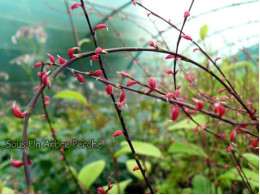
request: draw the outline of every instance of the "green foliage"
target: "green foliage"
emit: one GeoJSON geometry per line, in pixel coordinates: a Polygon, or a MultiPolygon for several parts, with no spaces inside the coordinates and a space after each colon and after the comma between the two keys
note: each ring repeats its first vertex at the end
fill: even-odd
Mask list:
{"type": "MultiPolygon", "coordinates": [[[[161,151],[155,146],[152,144],[146,142],[136,141],[132,141],[132,143],[134,147],[137,154],[140,155],[151,156],[160,158],[161,157],[162,157],[161,151]]],[[[120,144],[123,147],[120,150],[115,153],[115,157],[118,158],[120,155],[131,152],[131,150],[127,142],[125,141],[120,144]]]]}
{"type": "Polygon", "coordinates": [[[100,160],[88,164],[83,167],[80,171],[78,175],[78,178],[81,184],[83,184],[83,185],[85,189],[89,189],[89,187],[93,184],[103,171],[105,166],[105,162],[104,160],[100,160]]]}
{"type": "Polygon", "coordinates": [[[207,155],[205,151],[199,146],[189,143],[176,142],[172,144],[169,149],[169,152],[176,153],[181,153],[191,155],[195,155],[205,157],[207,157],[207,155]]]}
{"type": "Polygon", "coordinates": [[[246,153],[242,155],[244,156],[243,157],[247,159],[250,163],[249,162],[249,166],[252,166],[252,168],[256,167],[257,169],[259,166],[259,156],[256,155],[251,153],[246,153]]]}
{"type": "Polygon", "coordinates": [[[200,37],[203,41],[206,37],[208,32],[208,25],[205,24],[205,25],[200,28],[200,37]]]}
{"type": "MultiPolygon", "coordinates": [[[[189,120],[190,119],[184,119],[180,121],[176,123],[177,122],[169,121],[168,122],[167,120],[166,125],[171,125],[167,127],[167,130],[171,131],[175,130],[186,129],[193,129],[197,126],[194,122],[189,120]]],[[[205,125],[206,123],[206,119],[205,115],[199,114],[193,117],[195,121],[196,121],[200,124],[205,125]]]]}
{"type": "Polygon", "coordinates": [[[12,189],[8,187],[3,187],[1,193],[2,194],[15,194],[13,190],[14,189],[12,189]]]}
{"type": "MultiPolygon", "coordinates": [[[[233,168],[220,175],[218,177],[219,180],[225,180],[238,181],[242,181],[241,177],[239,177],[238,172],[236,169],[237,168],[233,168]]],[[[250,184],[254,187],[260,188],[259,187],[259,175],[258,171],[257,173],[250,170],[246,168],[243,168],[243,170],[248,179],[250,184]]]]}
{"type": "Polygon", "coordinates": [[[79,41],[78,42],[79,47],[82,47],[84,45],[82,44],[89,43],[91,42],[91,40],[87,38],[83,38],[85,39],[82,39],[79,41]]]}
{"type": "MultiPolygon", "coordinates": [[[[131,160],[126,161],[126,166],[129,172],[140,180],[144,180],[144,178],[141,172],[141,170],[133,171],[133,169],[136,165],[137,167],[137,164],[135,160],[133,159],[131,160]]],[[[151,163],[147,161],[145,161],[145,166],[144,166],[142,162],[141,163],[142,167],[146,167],[145,168],[146,175],[148,175],[151,170],[151,163]]]]}
{"type": "Polygon", "coordinates": [[[229,65],[225,65],[222,69],[222,71],[226,74],[230,73],[231,70],[238,68],[245,67],[252,68],[253,66],[253,64],[247,61],[240,61],[242,62],[238,62],[234,64],[229,65]]]}
{"type": "Polygon", "coordinates": [[[209,194],[211,192],[210,187],[211,189],[210,181],[205,176],[201,175],[194,175],[196,176],[192,179],[193,193],[196,194],[209,194]]]}
{"type": "Polygon", "coordinates": [[[84,105],[87,105],[87,102],[85,97],[80,93],[76,91],[68,90],[64,90],[62,91],[61,91],[55,94],[54,98],[61,99],[69,100],[67,99],[75,100],[80,102],[84,105]]]}

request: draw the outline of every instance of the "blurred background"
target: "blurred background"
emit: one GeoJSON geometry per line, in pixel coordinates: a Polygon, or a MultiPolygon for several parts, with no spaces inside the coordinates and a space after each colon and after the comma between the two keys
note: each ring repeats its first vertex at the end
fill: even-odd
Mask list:
{"type": "MultiPolygon", "coordinates": [[[[0,162],[0,179],[5,192],[21,193],[26,189],[23,170],[10,167],[10,157],[22,159],[21,149],[4,149],[5,141],[9,139],[16,141],[21,140],[23,121],[13,117],[11,111],[11,103],[15,100],[23,111],[34,94],[34,87],[39,84],[38,69],[31,66],[37,61],[48,61],[47,53],[58,55],[68,59],[67,52],[69,48],[79,46],[82,52],[94,51],[94,45],[81,8],[71,11],[70,6],[77,0],[21,0],[17,1],[1,0],[0,24],[2,25],[0,37],[0,141],[1,145],[0,162]]],[[[124,109],[124,115],[132,140],[140,141],[139,146],[153,152],[140,152],[143,163],[149,167],[148,173],[152,184],[158,193],[248,193],[241,183],[241,179],[223,169],[224,165],[234,166],[224,150],[225,146],[218,143],[216,139],[203,133],[194,135],[194,125],[188,122],[182,113],[177,126],[170,122],[170,107],[163,103],[127,92],[128,109],[124,109]],[[189,151],[180,149],[191,143],[189,151]],[[203,149],[198,152],[198,147],[203,149]]],[[[246,103],[253,102],[252,108],[258,108],[259,22],[258,12],[259,2],[254,0],[248,1],[237,0],[195,1],[183,31],[189,35],[214,58],[221,57],[219,66],[228,77],[246,103]]],[[[48,108],[53,126],[57,129],[58,140],[82,139],[80,140],[100,139],[106,142],[101,149],[85,149],[71,148],[65,151],[77,177],[84,175],[81,170],[90,163],[106,162],[96,180],[84,186],[85,192],[96,193],[97,187],[106,185],[109,174],[113,171],[115,176],[114,164],[110,150],[114,153],[124,148],[123,138],[112,139],[113,132],[121,127],[110,99],[106,95],[105,86],[87,77],[85,85],[80,85],[69,71],[65,71],[55,79],[53,89],[45,91],[51,98],[51,103],[48,108]]],[[[97,34],[99,46],[103,48],[128,47],[149,47],[148,41],[153,40],[160,47],[175,51],[179,33],[164,22],[153,16],[139,6],[134,6],[130,0],[91,0],[85,2],[93,26],[102,23],[108,25],[109,31],[102,30],[97,34]]],[[[173,62],[164,60],[165,55],[143,52],[122,52],[102,56],[109,77],[113,82],[127,83],[118,76],[117,71],[126,71],[142,82],[146,82],[150,74],[155,78],[160,87],[173,91],[172,80],[165,75],[164,69],[173,67],[173,62]]],[[[55,149],[29,149],[33,164],[31,171],[36,193],[79,193],[72,178],[66,171],[67,167],[58,160],[61,154],[55,149]]],[[[218,96],[217,92],[222,86],[188,63],[184,63],[179,74],[179,82],[182,86],[181,93],[187,101],[201,90],[208,92],[208,96],[218,96]],[[193,89],[183,75],[187,72],[192,73],[196,78],[193,89]]],[[[142,193],[147,192],[145,183],[140,175],[131,173],[132,160],[130,153],[124,152],[116,157],[119,172],[120,192],[133,193],[142,193]]],[[[189,8],[191,1],[166,0],[162,1],[141,0],[141,3],[159,15],[181,28],[184,11],[189,8]]],[[[29,127],[29,138],[43,142],[51,137],[47,122],[39,116],[44,113],[40,100],[34,110],[29,127]]],[[[192,51],[196,47],[188,41],[181,40],[179,53],[197,61],[206,66],[207,60],[201,53],[192,51]]],[[[234,127],[224,124],[220,127],[216,121],[197,113],[196,118],[203,124],[210,124],[214,131],[224,131],[228,134],[234,127]]],[[[237,140],[237,150],[242,154],[254,153],[256,159],[258,151],[249,147],[250,138],[240,136],[241,140],[237,140]]],[[[84,71],[98,70],[98,64],[94,61],[92,67],[88,58],[75,63],[71,67],[84,71]]],[[[258,170],[244,162],[252,181],[254,192],[258,193],[258,170]]],[[[230,118],[247,121],[247,116],[230,112],[230,118]]],[[[239,108],[239,104],[231,101],[229,105],[239,108]]],[[[116,98],[121,91],[115,89],[116,98]]],[[[113,176],[112,184],[117,181],[113,176]]],[[[86,175],[82,180],[89,180],[86,175]]],[[[205,107],[211,109],[211,105],[205,107]]]]}

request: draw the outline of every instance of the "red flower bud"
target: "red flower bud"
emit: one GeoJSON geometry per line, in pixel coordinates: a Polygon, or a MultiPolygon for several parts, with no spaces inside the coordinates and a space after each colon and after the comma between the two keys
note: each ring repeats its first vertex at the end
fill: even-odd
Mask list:
{"type": "Polygon", "coordinates": [[[95,50],[95,54],[98,55],[103,52],[103,49],[99,47],[98,46],[95,50]]]}
{"type": "Polygon", "coordinates": [[[151,40],[148,42],[149,46],[154,47],[155,47],[155,45],[153,41],[151,40]]]}
{"type": "Polygon", "coordinates": [[[172,74],[173,73],[171,69],[167,69],[164,71],[168,74],[172,74]]]}
{"type": "Polygon", "coordinates": [[[152,77],[151,76],[148,80],[149,85],[151,90],[154,90],[156,87],[156,82],[154,78],[152,77]]]}
{"type": "Polygon", "coordinates": [[[76,3],[71,6],[71,10],[73,10],[83,5],[79,4],[81,3],[76,3]]]}
{"type": "Polygon", "coordinates": [[[233,148],[230,144],[230,146],[228,146],[227,151],[230,152],[234,149],[233,148]]]}
{"type": "Polygon", "coordinates": [[[64,156],[61,156],[59,160],[60,162],[64,160],[64,156]]]}
{"type": "Polygon", "coordinates": [[[167,55],[165,59],[170,59],[174,58],[174,55],[168,54],[170,55],[167,55]]]}
{"type": "Polygon", "coordinates": [[[138,84],[138,82],[134,80],[130,80],[130,82],[129,80],[126,86],[129,87],[136,84],[137,82],[138,84]]]}
{"type": "Polygon", "coordinates": [[[180,93],[178,89],[176,89],[174,93],[176,97],[179,97],[180,95],[180,93]]]}
{"type": "Polygon", "coordinates": [[[70,48],[70,50],[69,48],[67,52],[69,57],[72,58],[74,57],[75,48],[70,48]]]}
{"type": "Polygon", "coordinates": [[[220,135],[221,138],[226,138],[226,134],[222,133],[220,135]]]}
{"type": "Polygon", "coordinates": [[[102,70],[98,70],[94,72],[94,76],[98,76],[97,77],[101,75],[102,74],[103,74],[102,70]]]}
{"type": "Polygon", "coordinates": [[[254,148],[258,147],[259,141],[257,138],[253,140],[252,143],[252,144],[254,148]]]}
{"type": "Polygon", "coordinates": [[[34,91],[37,91],[40,87],[40,85],[38,85],[34,87],[34,91]]]}
{"type": "Polygon", "coordinates": [[[184,39],[192,41],[192,38],[191,37],[187,35],[183,35],[182,38],[184,38],[184,39]]]}
{"type": "Polygon", "coordinates": [[[131,78],[133,77],[129,74],[124,72],[116,72],[118,73],[122,76],[126,78],[131,78]]]}
{"type": "Polygon", "coordinates": [[[37,67],[38,67],[42,66],[42,62],[37,62],[32,66],[37,67]]]}
{"type": "Polygon", "coordinates": [[[223,116],[225,112],[225,108],[221,105],[221,102],[216,102],[214,105],[214,112],[219,114],[219,117],[222,117],[223,116]]]}
{"type": "Polygon", "coordinates": [[[200,49],[198,48],[194,48],[193,51],[194,52],[200,49]]]}
{"type": "Polygon", "coordinates": [[[44,94],[44,98],[45,100],[49,100],[51,98],[49,96],[45,95],[44,94]]]}
{"type": "Polygon", "coordinates": [[[117,102],[118,109],[121,110],[122,110],[122,107],[127,104],[123,101],[118,103],[117,102]]]}
{"type": "Polygon", "coordinates": [[[173,93],[169,93],[165,95],[165,98],[170,99],[174,98],[174,94],[173,93]]]}
{"type": "Polygon", "coordinates": [[[108,32],[108,28],[107,25],[103,24],[98,24],[94,29],[94,34],[96,30],[102,29],[106,28],[108,32]]]}
{"type": "Polygon", "coordinates": [[[218,92],[219,93],[221,93],[227,90],[224,88],[222,90],[221,88],[218,92]]]}
{"type": "Polygon", "coordinates": [[[98,190],[98,194],[106,194],[102,187],[98,187],[97,190],[98,190]]]}
{"type": "Polygon", "coordinates": [[[96,55],[94,55],[90,57],[90,63],[92,67],[92,61],[99,61],[99,57],[96,55]]]}
{"type": "Polygon", "coordinates": [[[11,163],[12,166],[17,168],[23,166],[23,162],[19,160],[12,160],[11,163]]]}
{"type": "Polygon", "coordinates": [[[133,5],[136,6],[136,1],[134,0],[132,0],[133,5]]]}
{"type": "Polygon", "coordinates": [[[125,98],[126,95],[123,89],[122,88],[120,95],[120,102],[123,102],[125,98]]]}
{"type": "Polygon", "coordinates": [[[48,106],[50,103],[50,101],[46,101],[44,104],[44,106],[48,106]]]}
{"type": "Polygon", "coordinates": [[[66,60],[58,55],[60,65],[61,64],[67,63],[66,62],[66,60]]]}
{"type": "Polygon", "coordinates": [[[113,90],[113,86],[109,84],[107,84],[106,89],[107,94],[110,95],[112,94],[113,90]]]}
{"type": "Polygon", "coordinates": [[[27,157],[27,161],[28,165],[32,165],[32,163],[28,155],[27,157]]]}
{"type": "Polygon", "coordinates": [[[185,11],[184,14],[184,18],[188,18],[190,15],[189,11],[185,11]]]}
{"type": "Polygon", "coordinates": [[[52,57],[52,55],[48,53],[49,58],[52,63],[55,63],[55,59],[53,55],[52,57]]]}
{"type": "Polygon", "coordinates": [[[113,135],[113,137],[116,137],[121,135],[125,133],[124,132],[123,130],[119,130],[115,131],[115,133],[113,135]]]}
{"type": "Polygon", "coordinates": [[[174,105],[174,106],[172,110],[172,120],[174,121],[178,118],[179,114],[180,108],[178,105],[174,105]]]}
{"type": "Polygon", "coordinates": [[[230,135],[230,142],[233,142],[237,132],[235,131],[237,130],[233,130],[230,135]]]}
{"type": "Polygon", "coordinates": [[[14,102],[12,106],[13,114],[15,117],[20,118],[24,118],[24,114],[16,107],[16,102],[14,102]]]}
{"type": "Polygon", "coordinates": [[[48,76],[49,76],[47,72],[42,78],[42,83],[45,87],[48,83],[48,76]]]}
{"type": "Polygon", "coordinates": [[[76,74],[77,78],[77,80],[81,83],[85,82],[84,81],[84,77],[80,74],[76,74]]]}
{"type": "Polygon", "coordinates": [[[200,111],[201,109],[202,111],[203,106],[203,102],[199,100],[195,99],[192,100],[195,102],[197,106],[196,110],[200,111]]]}
{"type": "Polygon", "coordinates": [[[218,57],[215,59],[215,63],[216,62],[222,58],[220,57],[218,57]]]}
{"type": "Polygon", "coordinates": [[[133,171],[136,171],[140,169],[139,166],[135,166],[133,169],[133,171]]]}
{"type": "Polygon", "coordinates": [[[64,148],[60,148],[60,152],[63,153],[64,152],[64,148]]]}
{"type": "Polygon", "coordinates": [[[39,118],[44,119],[42,118],[46,118],[46,116],[47,115],[43,114],[42,115],[41,114],[39,118]]]}

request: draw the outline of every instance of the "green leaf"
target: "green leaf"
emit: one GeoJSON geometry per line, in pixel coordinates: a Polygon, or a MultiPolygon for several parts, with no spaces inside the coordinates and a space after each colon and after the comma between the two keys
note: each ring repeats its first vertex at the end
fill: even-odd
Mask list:
{"type": "Polygon", "coordinates": [[[61,99],[70,99],[78,101],[84,104],[85,105],[87,105],[87,102],[84,96],[80,93],[76,91],[70,90],[64,90],[62,91],[61,91],[55,94],[54,98],[61,99]]]}
{"type": "Polygon", "coordinates": [[[79,48],[80,46],[81,48],[84,43],[88,43],[92,41],[91,40],[87,38],[83,38],[85,39],[81,39],[80,41],[78,41],[79,48]]]}
{"type": "MultiPolygon", "coordinates": [[[[124,194],[124,192],[126,188],[132,181],[132,179],[130,179],[120,182],[119,183],[120,194],[124,194]]],[[[114,187],[112,189],[108,191],[108,194],[118,194],[118,186],[115,182],[114,184],[110,184],[114,187]]],[[[105,190],[107,189],[107,186],[105,186],[101,187],[105,190]]]]}
{"type": "Polygon", "coordinates": [[[243,154],[243,157],[247,159],[250,163],[247,164],[251,165],[251,163],[256,167],[258,168],[259,166],[259,156],[256,155],[251,153],[247,153],[243,154]]]}
{"type": "Polygon", "coordinates": [[[175,142],[170,146],[169,151],[169,152],[178,153],[184,153],[190,155],[195,155],[200,156],[207,157],[207,155],[205,151],[199,146],[189,143],[175,142]]]}
{"type": "Polygon", "coordinates": [[[78,175],[78,179],[80,182],[86,188],[84,189],[89,189],[89,188],[96,180],[100,175],[104,169],[105,165],[105,161],[103,160],[99,160],[86,165],[81,169],[78,175]]]}
{"type": "MultiPolygon", "coordinates": [[[[175,123],[177,122],[171,121],[167,121],[166,125],[170,125],[170,126],[166,129],[170,131],[184,129],[194,129],[197,125],[192,121],[188,119],[183,119],[185,120],[180,120],[182,121],[175,123]],[[173,124],[171,125],[169,124],[173,124]]],[[[195,121],[197,121],[199,124],[206,125],[207,121],[205,116],[201,114],[197,115],[193,117],[195,121]]]]}
{"type": "MultiPolygon", "coordinates": [[[[160,158],[161,157],[162,157],[161,151],[155,146],[152,144],[146,142],[136,141],[132,141],[133,146],[135,149],[137,154],[140,155],[151,156],[160,158]]],[[[130,153],[131,151],[131,150],[127,142],[126,141],[122,142],[121,142],[120,146],[121,144],[122,148],[120,150],[115,153],[115,157],[117,158],[121,155],[126,153],[130,153]]]]}
{"type": "MultiPolygon", "coordinates": [[[[237,168],[233,168],[227,171],[223,174],[222,174],[217,178],[220,180],[227,180],[238,181],[242,181],[241,177],[239,175],[237,170],[235,169],[237,168]]],[[[249,183],[254,187],[258,187],[259,189],[259,173],[257,173],[245,168],[243,168],[243,170],[245,174],[248,179],[249,183]]]]}
{"type": "Polygon", "coordinates": [[[234,64],[226,66],[222,69],[223,72],[227,74],[228,73],[232,70],[236,68],[243,67],[253,67],[253,64],[249,62],[245,61],[240,61],[242,62],[238,62],[234,64]]]}
{"type": "Polygon", "coordinates": [[[203,41],[206,37],[208,32],[208,25],[205,24],[205,25],[200,28],[200,37],[203,41]]]}
{"type": "Polygon", "coordinates": [[[192,179],[193,193],[196,194],[209,194],[210,192],[210,186],[211,188],[210,182],[207,178],[202,175],[194,175],[196,176],[192,179]]]}
{"type": "Polygon", "coordinates": [[[1,190],[1,194],[15,194],[13,190],[14,189],[12,189],[8,187],[3,187],[2,192],[1,190]]]}
{"type": "MultiPolygon", "coordinates": [[[[135,160],[133,159],[131,160],[127,160],[126,162],[126,166],[129,172],[136,177],[141,180],[143,180],[144,179],[142,174],[141,171],[142,170],[133,171],[133,168],[137,166],[137,164],[135,160]]],[[[147,161],[145,161],[145,166],[143,166],[143,163],[141,162],[142,167],[144,167],[145,167],[146,176],[147,175],[148,175],[151,169],[151,164],[147,161]]]]}

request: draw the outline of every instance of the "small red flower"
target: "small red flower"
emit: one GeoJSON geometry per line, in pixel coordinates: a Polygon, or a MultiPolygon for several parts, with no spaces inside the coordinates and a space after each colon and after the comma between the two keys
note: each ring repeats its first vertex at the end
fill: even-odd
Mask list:
{"type": "Polygon", "coordinates": [[[167,69],[164,71],[168,74],[172,74],[173,73],[171,69],[167,69]]]}
{"type": "Polygon", "coordinates": [[[23,113],[16,107],[16,102],[14,102],[12,106],[13,114],[15,117],[20,118],[24,118],[25,117],[23,113]]]}
{"type": "Polygon", "coordinates": [[[252,144],[254,148],[258,147],[259,141],[257,138],[253,140],[252,143],[252,144]]]}
{"type": "Polygon", "coordinates": [[[99,56],[95,55],[94,55],[90,57],[90,63],[92,67],[92,61],[99,61],[99,56]]]}
{"type": "Polygon", "coordinates": [[[180,96],[180,92],[177,88],[174,93],[176,97],[179,97],[180,96]]]}
{"type": "Polygon", "coordinates": [[[215,63],[216,62],[222,58],[220,57],[218,57],[215,59],[215,63]]]}
{"type": "Polygon", "coordinates": [[[174,105],[174,106],[172,110],[172,120],[174,121],[178,118],[179,114],[180,108],[178,105],[174,105]]]}
{"type": "Polygon", "coordinates": [[[182,38],[184,38],[184,39],[192,41],[192,38],[191,37],[187,35],[183,35],[182,38]]]}
{"type": "Polygon", "coordinates": [[[95,49],[95,54],[98,55],[102,53],[103,52],[104,52],[102,48],[98,47],[95,49]]]}
{"type": "Polygon", "coordinates": [[[108,32],[108,28],[107,25],[103,24],[98,24],[94,29],[94,34],[96,30],[98,30],[106,28],[108,32]]]}
{"type": "Polygon", "coordinates": [[[18,168],[22,166],[23,166],[23,162],[19,160],[12,160],[11,163],[12,166],[18,168]]]}
{"type": "Polygon", "coordinates": [[[219,114],[219,117],[222,117],[225,113],[225,109],[221,104],[221,102],[216,102],[214,105],[214,112],[219,114]]]}
{"type": "Polygon", "coordinates": [[[230,144],[230,146],[228,146],[227,151],[230,152],[234,149],[233,148],[230,144]]]}
{"type": "Polygon", "coordinates": [[[120,95],[120,102],[123,102],[125,98],[126,95],[123,89],[122,88],[120,95]]]}
{"type": "Polygon", "coordinates": [[[34,91],[37,91],[40,87],[40,85],[38,85],[34,87],[34,91]]]}
{"type": "Polygon", "coordinates": [[[123,77],[127,78],[131,78],[133,77],[129,74],[124,72],[116,72],[119,74],[123,77]]]}
{"type": "Polygon", "coordinates": [[[98,190],[98,194],[106,194],[102,187],[98,187],[97,190],[98,190]]]}
{"type": "Polygon", "coordinates": [[[198,48],[194,48],[193,51],[194,52],[200,49],[198,48]]]}
{"type": "Polygon", "coordinates": [[[222,90],[221,88],[218,92],[219,93],[221,93],[227,90],[224,88],[222,90]]]}
{"type": "Polygon", "coordinates": [[[130,80],[130,82],[129,80],[126,86],[129,87],[136,84],[137,82],[138,84],[138,82],[134,80],[130,80]]]}
{"type": "Polygon", "coordinates": [[[64,156],[61,156],[59,160],[60,162],[64,160],[64,156]]]}
{"type": "Polygon", "coordinates": [[[172,93],[167,93],[165,96],[165,98],[170,99],[174,98],[174,94],[172,93]]]}
{"type": "Polygon", "coordinates": [[[136,1],[134,0],[132,0],[133,5],[136,6],[136,1]]]}
{"type": "Polygon", "coordinates": [[[45,95],[44,94],[44,98],[45,100],[49,100],[51,98],[49,96],[45,95]]]}
{"type": "Polygon", "coordinates": [[[133,169],[133,171],[136,171],[140,169],[139,166],[135,166],[133,169]]]}
{"type": "Polygon", "coordinates": [[[113,137],[116,137],[121,135],[125,133],[124,132],[123,130],[119,130],[115,131],[115,133],[113,135],[113,137]]]}
{"type": "Polygon", "coordinates": [[[170,54],[166,56],[165,59],[171,59],[175,57],[176,56],[170,54]]]}
{"type": "Polygon", "coordinates": [[[48,78],[49,76],[47,72],[42,78],[42,83],[45,87],[48,83],[48,78]]]}
{"type": "Polygon", "coordinates": [[[55,57],[48,53],[49,58],[52,63],[55,63],[55,57]]]}
{"type": "Polygon", "coordinates": [[[184,14],[184,18],[188,18],[190,16],[190,12],[189,11],[185,11],[184,14]]]}
{"type": "Polygon", "coordinates": [[[95,71],[93,75],[98,77],[99,76],[103,74],[102,70],[98,70],[96,71],[95,71]]]}
{"type": "Polygon", "coordinates": [[[63,153],[64,152],[64,148],[60,148],[60,152],[63,153]]]}
{"type": "Polygon", "coordinates": [[[202,110],[203,106],[203,102],[199,100],[195,99],[192,100],[196,103],[197,106],[196,109],[197,110],[199,111],[202,110]]]}
{"type": "Polygon", "coordinates": [[[67,63],[66,62],[66,60],[58,55],[60,65],[61,64],[67,63]]]}
{"type": "Polygon", "coordinates": [[[83,5],[79,4],[81,3],[76,3],[71,6],[71,10],[73,10],[83,5]]]}
{"type": "Polygon", "coordinates": [[[28,155],[27,157],[27,161],[28,165],[32,165],[32,163],[28,155]]]}
{"type": "Polygon", "coordinates": [[[44,106],[46,106],[50,105],[50,101],[46,101],[44,104],[44,106]]]}
{"type": "Polygon", "coordinates": [[[155,47],[155,45],[153,41],[151,40],[148,42],[149,46],[154,47],[155,47]]]}
{"type": "Polygon", "coordinates": [[[230,142],[233,142],[237,132],[235,131],[237,130],[233,130],[230,135],[230,142]]]}
{"type": "Polygon", "coordinates": [[[156,87],[156,82],[154,78],[152,77],[151,76],[148,80],[148,84],[149,84],[151,90],[153,91],[156,87]]]}
{"type": "Polygon", "coordinates": [[[69,50],[67,52],[69,57],[71,58],[75,57],[74,56],[75,49],[78,47],[74,47],[74,48],[67,49],[69,50]]]}
{"type": "Polygon", "coordinates": [[[80,83],[84,83],[84,77],[80,74],[76,74],[77,78],[77,79],[80,83]]]}
{"type": "Polygon", "coordinates": [[[37,67],[38,67],[42,66],[42,62],[37,62],[32,66],[37,67]]]}
{"type": "Polygon", "coordinates": [[[194,132],[197,133],[198,131],[198,127],[200,126],[197,126],[194,128],[194,132]]]}
{"type": "Polygon", "coordinates": [[[109,84],[107,84],[106,89],[107,94],[110,95],[112,94],[113,90],[113,86],[109,84]]]}

